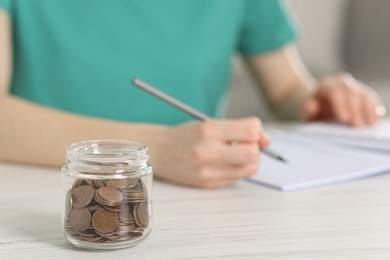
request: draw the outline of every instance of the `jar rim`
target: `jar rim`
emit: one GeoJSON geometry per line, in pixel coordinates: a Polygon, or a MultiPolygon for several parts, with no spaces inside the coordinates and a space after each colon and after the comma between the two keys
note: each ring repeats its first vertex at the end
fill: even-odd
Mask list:
{"type": "Polygon", "coordinates": [[[148,152],[148,146],[139,142],[116,139],[99,139],[95,140],[88,140],[74,143],[69,145],[67,148],[65,160],[65,164],[63,168],[63,172],[68,175],[87,176],[100,179],[111,178],[124,178],[137,176],[141,176],[150,172],[150,166],[148,162],[149,157],[148,152]]]}
{"type": "Polygon", "coordinates": [[[93,157],[99,158],[102,157],[113,157],[111,158],[120,157],[131,157],[145,154],[148,150],[148,146],[142,143],[138,142],[120,139],[97,139],[93,140],[89,140],[77,142],[71,144],[67,146],[67,155],[75,155],[93,157]]]}

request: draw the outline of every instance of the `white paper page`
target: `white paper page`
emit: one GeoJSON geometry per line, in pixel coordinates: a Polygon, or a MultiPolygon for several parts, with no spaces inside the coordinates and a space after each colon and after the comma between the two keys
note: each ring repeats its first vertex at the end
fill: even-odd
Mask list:
{"type": "Polygon", "coordinates": [[[311,138],[279,132],[269,132],[272,144],[269,148],[279,153],[288,160],[287,165],[263,154],[260,167],[256,176],[249,178],[249,180],[270,186],[285,191],[291,191],[309,188],[341,182],[381,173],[390,172],[390,156],[352,149],[328,143],[311,138]]]}
{"type": "Polygon", "coordinates": [[[340,144],[347,145],[359,148],[365,148],[390,153],[390,120],[384,120],[386,119],[380,121],[377,125],[359,128],[353,128],[348,126],[344,126],[339,124],[325,123],[317,122],[319,123],[308,123],[294,127],[294,131],[298,133],[316,136],[322,139],[340,144]]]}

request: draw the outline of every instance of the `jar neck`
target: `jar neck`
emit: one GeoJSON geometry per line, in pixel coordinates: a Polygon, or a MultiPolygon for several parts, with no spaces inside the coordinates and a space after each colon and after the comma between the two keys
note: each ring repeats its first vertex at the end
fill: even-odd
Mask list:
{"type": "Polygon", "coordinates": [[[140,143],[121,140],[95,140],[91,141],[86,141],[72,144],[67,149],[65,161],[65,166],[69,171],[78,172],[85,174],[98,175],[131,175],[148,168],[148,149],[146,145],[140,143]]]}

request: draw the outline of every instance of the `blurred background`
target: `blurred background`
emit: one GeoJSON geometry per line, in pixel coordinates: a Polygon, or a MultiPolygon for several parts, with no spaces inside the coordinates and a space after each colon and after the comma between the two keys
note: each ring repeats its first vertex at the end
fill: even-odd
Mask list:
{"type": "MultiPolygon", "coordinates": [[[[299,34],[298,49],[306,65],[316,78],[344,71],[349,71],[357,78],[375,89],[381,97],[388,112],[388,117],[390,112],[390,0],[324,0],[320,1],[306,0],[286,0],[300,29],[299,34]]],[[[238,117],[250,115],[260,116],[265,121],[271,121],[276,119],[266,105],[255,85],[253,80],[246,70],[241,58],[236,56],[234,64],[234,74],[229,104],[227,111],[227,117],[238,117]]]]}

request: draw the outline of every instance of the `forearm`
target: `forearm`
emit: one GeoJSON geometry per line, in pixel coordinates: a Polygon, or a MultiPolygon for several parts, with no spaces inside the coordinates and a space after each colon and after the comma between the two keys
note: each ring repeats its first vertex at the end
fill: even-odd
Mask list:
{"type": "Polygon", "coordinates": [[[250,57],[247,61],[255,77],[264,89],[270,106],[279,117],[286,120],[299,119],[302,106],[307,99],[312,95],[315,89],[315,81],[302,62],[294,46],[288,46],[272,53],[250,57]]]}
{"type": "Polygon", "coordinates": [[[301,120],[304,118],[303,111],[303,107],[306,101],[312,96],[314,92],[314,88],[310,87],[307,87],[307,84],[300,84],[300,82],[297,82],[290,92],[286,93],[283,98],[284,99],[275,100],[269,104],[272,110],[280,119],[285,120],[301,120]]]}
{"type": "Polygon", "coordinates": [[[139,141],[147,144],[150,148],[150,152],[152,160],[154,156],[159,156],[155,152],[155,147],[159,145],[169,129],[165,126],[148,124],[130,124],[80,116],[44,107],[26,101],[9,95],[4,95],[0,97],[0,140],[2,145],[0,147],[0,160],[13,162],[26,163],[50,166],[59,166],[63,164],[66,146],[73,142],[84,140],[99,139],[123,139],[139,141]]]}

